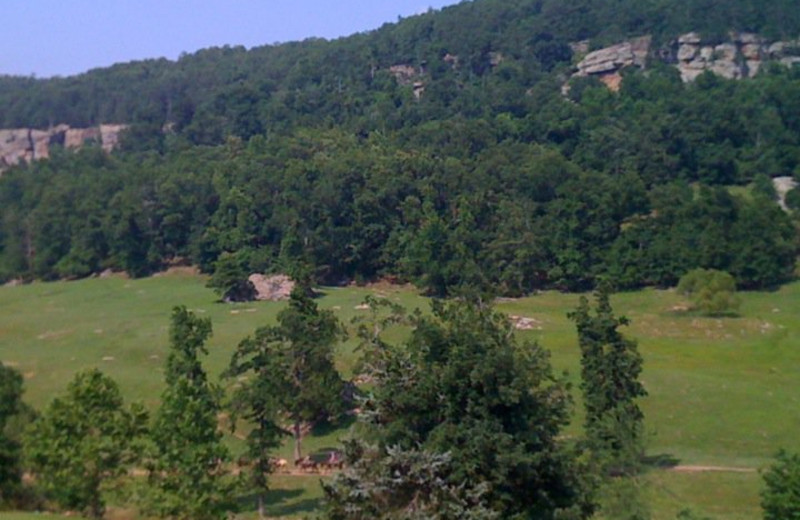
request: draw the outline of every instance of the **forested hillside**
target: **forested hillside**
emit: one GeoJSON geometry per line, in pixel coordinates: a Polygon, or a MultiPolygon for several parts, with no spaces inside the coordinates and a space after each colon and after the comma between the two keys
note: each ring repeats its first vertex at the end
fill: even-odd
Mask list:
{"type": "Polygon", "coordinates": [[[589,78],[574,79],[567,98],[561,92],[578,58],[569,43],[587,39],[592,49],[632,36],[652,34],[655,48],[690,30],[714,40],[734,29],[786,40],[800,37],[800,12],[792,0],[727,2],[723,9],[711,0],[476,0],[388,24],[374,31],[333,41],[315,40],[254,48],[214,48],[183,56],[179,61],[153,60],[119,65],[64,79],[0,78],[0,127],[46,127],[62,123],[80,127],[115,122],[131,125],[113,156],[91,147],[75,152],[54,150],[50,159],[12,168],[0,177],[0,280],[86,276],[110,268],[143,276],[178,261],[191,261],[210,273],[222,261],[244,272],[285,270],[300,264],[312,267],[317,278],[328,283],[388,276],[417,282],[432,294],[446,295],[470,287],[518,295],[542,288],[586,289],[602,277],[613,278],[619,287],[674,284],[688,269],[703,267],[729,271],[744,288],[770,287],[792,277],[797,253],[797,190],[789,193],[789,214],[778,206],[770,177],[800,175],[800,67],[767,66],[753,79],[732,82],[707,73],[685,85],[675,70],[653,60],[645,70],[628,70],[618,93],[589,78]]]}

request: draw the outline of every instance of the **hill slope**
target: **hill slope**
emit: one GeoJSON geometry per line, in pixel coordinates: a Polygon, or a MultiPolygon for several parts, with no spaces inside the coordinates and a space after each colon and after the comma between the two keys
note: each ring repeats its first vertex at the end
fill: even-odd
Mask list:
{"type": "Polygon", "coordinates": [[[443,295],[478,289],[517,295],[544,288],[579,289],[592,286],[599,277],[612,277],[623,287],[672,284],[687,270],[698,266],[731,271],[742,287],[768,287],[791,278],[798,244],[793,218],[776,205],[768,178],[800,173],[800,70],[766,66],[755,78],[737,83],[707,73],[684,85],[676,69],[653,61],[646,70],[623,70],[616,94],[591,77],[573,79],[568,99],[560,90],[574,70],[573,42],[590,37],[589,49],[633,35],[651,34],[653,50],[688,30],[700,31],[709,43],[733,30],[756,31],[771,39],[800,34],[798,16],[788,0],[764,4],[738,0],[719,13],[708,1],[587,1],[475,0],[332,42],[314,40],[255,49],[211,48],[172,62],[164,60],[124,64],[66,79],[0,79],[0,123],[11,126],[86,125],[112,121],[131,125],[121,138],[122,153],[109,156],[92,147],[76,154],[54,147],[50,160],[12,169],[0,178],[0,279],[81,277],[110,268],[141,276],[175,263],[190,262],[211,273],[221,258],[243,272],[288,270],[299,264],[311,265],[320,281],[335,282],[390,276],[417,282],[430,293],[443,295]],[[731,195],[730,185],[751,186],[754,196],[731,195]]]}

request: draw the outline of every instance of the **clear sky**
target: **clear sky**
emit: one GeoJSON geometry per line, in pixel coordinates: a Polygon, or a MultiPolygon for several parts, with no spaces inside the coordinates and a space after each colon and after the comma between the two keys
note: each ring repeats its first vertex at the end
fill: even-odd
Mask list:
{"type": "Polygon", "coordinates": [[[399,18],[457,3],[458,0],[4,0],[0,5],[4,21],[0,34],[0,74],[7,74],[43,77],[72,75],[94,68],[137,59],[164,57],[175,59],[183,52],[192,52],[209,46],[242,45],[248,47],[315,37],[334,38],[377,28],[386,22],[395,22],[399,18]]]}

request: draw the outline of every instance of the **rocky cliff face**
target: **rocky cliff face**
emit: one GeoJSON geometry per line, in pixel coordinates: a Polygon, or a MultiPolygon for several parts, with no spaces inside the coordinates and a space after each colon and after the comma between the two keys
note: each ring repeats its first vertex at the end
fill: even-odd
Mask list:
{"type": "Polygon", "coordinates": [[[89,143],[98,143],[108,153],[118,146],[120,134],[128,125],[116,124],[105,124],[97,127],[85,128],[71,128],[66,125],[59,125],[47,130],[41,130],[25,128],[21,129],[0,129],[0,172],[23,161],[28,162],[49,157],[51,146],[58,145],[68,148],[75,149],[89,143]]]}
{"type": "MultiPolygon", "coordinates": [[[[640,68],[645,67],[651,44],[651,37],[645,36],[588,53],[578,64],[578,70],[575,76],[596,76],[610,88],[617,90],[621,81],[620,71],[626,67],[634,66],[640,68]]],[[[573,46],[573,50],[580,50],[587,47],[586,41],[573,46]]]]}
{"type": "MultiPolygon", "coordinates": [[[[578,64],[574,76],[595,76],[613,89],[617,89],[621,80],[620,72],[623,68],[632,66],[644,68],[648,59],[658,59],[677,67],[684,82],[694,81],[702,72],[709,71],[729,79],[747,78],[756,75],[766,61],[777,61],[789,66],[800,64],[800,40],[770,42],[756,34],[748,33],[730,33],[728,42],[716,43],[706,41],[697,33],[693,32],[681,35],[669,44],[658,49],[651,49],[651,39],[647,36],[633,39],[602,49],[588,53],[578,64]]],[[[581,48],[578,44],[572,49],[581,48]]]]}
{"type": "Polygon", "coordinates": [[[704,71],[709,70],[720,76],[730,79],[737,79],[755,76],[766,61],[775,60],[790,66],[800,62],[800,57],[794,53],[800,49],[800,41],[770,42],[753,33],[732,33],[730,41],[714,45],[707,43],[696,33],[689,33],[679,37],[673,48],[676,65],[681,72],[681,76],[685,82],[692,81],[704,71]]]}

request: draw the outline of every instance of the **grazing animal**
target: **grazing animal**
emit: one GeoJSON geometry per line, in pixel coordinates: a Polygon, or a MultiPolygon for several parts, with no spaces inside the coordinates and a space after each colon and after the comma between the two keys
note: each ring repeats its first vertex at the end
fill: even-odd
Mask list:
{"type": "Polygon", "coordinates": [[[327,460],[322,464],[326,467],[331,470],[336,469],[342,469],[344,465],[344,461],[341,455],[338,451],[331,451],[327,460]]]}
{"type": "Polygon", "coordinates": [[[295,460],[295,466],[299,468],[304,471],[316,471],[318,468],[318,463],[309,456],[306,456],[302,458],[295,460]]]}

